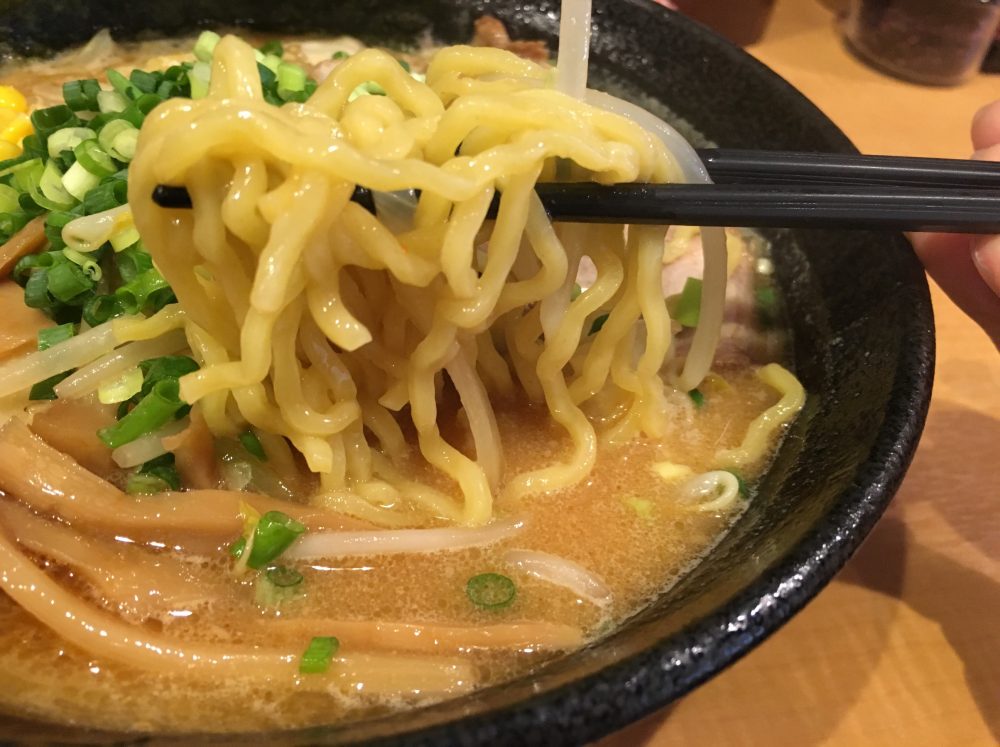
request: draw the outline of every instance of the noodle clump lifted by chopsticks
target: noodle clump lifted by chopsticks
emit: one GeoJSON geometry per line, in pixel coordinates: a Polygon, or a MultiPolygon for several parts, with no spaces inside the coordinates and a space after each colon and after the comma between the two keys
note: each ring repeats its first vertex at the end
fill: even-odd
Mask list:
{"type": "MultiPolygon", "coordinates": [[[[181,399],[197,404],[215,435],[235,435],[246,421],[262,431],[287,437],[320,479],[319,503],[379,523],[389,511],[412,510],[468,525],[489,522],[495,495],[512,498],[574,485],[586,477],[596,461],[599,419],[611,440],[664,435],[664,386],[661,370],[670,362],[672,331],[660,284],[664,228],[551,224],[533,188],[538,181],[659,182],[684,180],[684,173],[663,141],[631,120],[551,87],[551,70],[498,49],[451,47],[437,52],[420,82],[383,51],[368,49],[339,64],[305,105],[272,106],[263,99],[253,48],[231,35],[216,46],[209,94],[200,100],[168,100],[146,119],[130,171],[129,203],[144,244],[178,297],[188,341],[202,368],[181,379],[181,399]],[[501,482],[503,451],[494,414],[496,404],[519,395],[545,405],[573,442],[567,460],[501,482]],[[396,414],[407,410],[423,458],[458,484],[462,499],[411,479],[396,468],[408,445],[396,414]],[[438,422],[447,381],[457,394],[475,446],[472,457],[443,438],[438,422]],[[185,185],[192,198],[193,210],[163,210],[150,199],[156,184],[185,185]],[[377,217],[350,199],[357,184],[383,194],[377,217]],[[577,295],[573,285],[583,256],[597,267],[597,281],[577,295]],[[387,95],[351,98],[358,85],[372,81],[387,95]],[[496,221],[486,219],[494,193],[502,195],[496,221]],[[396,193],[418,189],[416,202],[396,193]]],[[[700,330],[677,385],[692,389],[708,369],[718,330],[700,330]]],[[[723,304],[724,245],[721,294],[708,282],[716,264],[706,263],[706,308],[723,304]]]]}

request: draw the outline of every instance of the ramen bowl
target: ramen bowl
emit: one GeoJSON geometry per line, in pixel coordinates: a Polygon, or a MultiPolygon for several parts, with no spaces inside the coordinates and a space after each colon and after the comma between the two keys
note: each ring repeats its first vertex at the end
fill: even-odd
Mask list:
{"type": "MultiPolygon", "coordinates": [[[[676,699],[727,666],[779,628],[834,576],[879,518],[902,479],[918,441],[929,401],[934,359],[933,321],[927,285],[917,259],[901,235],[818,231],[765,231],[772,244],[776,277],[788,309],[794,367],[809,395],[805,410],[791,428],[748,510],[704,560],[650,605],[606,637],[515,680],[435,705],[358,722],[304,730],[216,737],[228,742],[323,743],[574,745],[609,733],[676,699]]],[[[670,119],[697,141],[733,148],[853,152],[850,142],[820,111],[774,73],[711,32],[651,2],[640,0],[595,0],[592,85],[611,89],[670,119]]],[[[241,27],[276,33],[347,34],[384,46],[411,43],[427,31],[444,44],[468,40],[475,18],[488,13],[503,19],[515,38],[544,39],[556,47],[558,1],[478,0],[471,2],[380,0],[375,9],[361,0],[275,4],[259,0],[203,1],[152,4],[111,0],[75,4],[53,0],[6,1],[0,18],[0,48],[13,54],[45,54],[86,41],[98,29],[109,26],[117,38],[180,35],[201,28],[241,27]]],[[[134,737],[69,729],[10,718],[0,724],[0,737],[25,736],[80,743],[126,740],[134,737]]],[[[192,735],[153,738],[155,742],[186,744],[212,736],[192,735]]]]}

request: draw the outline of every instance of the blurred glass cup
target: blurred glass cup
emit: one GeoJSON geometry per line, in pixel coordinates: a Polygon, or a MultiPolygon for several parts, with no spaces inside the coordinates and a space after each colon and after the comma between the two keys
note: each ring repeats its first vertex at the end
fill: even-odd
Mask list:
{"type": "Polygon", "coordinates": [[[942,86],[957,85],[975,74],[979,69],[1000,25],[1000,0],[854,0],[845,27],[848,44],[859,57],[885,72],[913,82],[942,86]]]}
{"type": "Polygon", "coordinates": [[[706,25],[736,44],[744,46],[754,43],[760,39],[766,27],[774,5],[774,0],[656,0],[660,3],[679,10],[694,19],[706,25]]]}

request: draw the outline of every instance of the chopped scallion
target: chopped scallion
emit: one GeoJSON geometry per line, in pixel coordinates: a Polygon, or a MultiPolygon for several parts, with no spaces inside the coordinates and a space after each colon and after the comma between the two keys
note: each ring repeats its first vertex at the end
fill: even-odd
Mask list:
{"type": "Polygon", "coordinates": [[[698,408],[702,408],[705,403],[705,398],[703,393],[698,389],[696,388],[689,391],[688,395],[694,404],[698,408]]]}
{"type": "Polygon", "coordinates": [[[609,313],[604,313],[595,318],[590,328],[589,335],[593,335],[599,333],[609,318],[609,313]]]}
{"type": "Polygon", "coordinates": [[[129,100],[122,94],[114,90],[112,91],[102,91],[97,94],[97,104],[98,108],[101,113],[118,113],[123,111],[129,106],[129,100]]]}
{"type": "Polygon", "coordinates": [[[39,330],[37,334],[38,346],[39,351],[47,349],[73,337],[76,333],[75,326],[71,322],[53,327],[39,330]]]}
{"type": "Polygon", "coordinates": [[[748,499],[749,497],[749,490],[747,485],[741,474],[734,470],[724,470],[731,474],[736,478],[738,485],[738,491],[741,498],[748,499]]]}
{"type": "MultiPolygon", "coordinates": [[[[81,161],[73,163],[62,178],[61,183],[63,190],[74,198],[68,204],[73,205],[74,200],[83,200],[89,192],[99,185],[101,177],[87,169],[81,161]]],[[[53,165],[56,161],[50,161],[49,166],[53,165]]]]}
{"type": "Polygon", "coordinates": [[[68,107],[75,111],[95,111],[97,107],[97,97],[101,89],[97,79],[84,79],[64,82],[62,87],[63,97],[68,107]]]}
{"type": "Polygon", "coordinates": [[[63,254],[67,259],[80,267],[94,283],[101,281],[103,274],[103,270],[93,256],[76,251],[72,249],[67,248],[63,250],[63,254]]]}
{"type": "Polygon", "coordinates": [[[291,588],[300,585],[304,579],[303,575],[295,569],[283,566],[274,566],[267,569],[266,574],[266,578],[274,585],[281,588],[291,588]]]}
{"type": "Polygon", "coordinates": [[[511,579],[503,575],[495,573],[484,573],[471,577],[467,583],[466,592],[469,599],[477,606],[483,609],[496,610],[509,606],[513,601],[516,595],[516,587],[511,579]]]}
{"type": "Polygon", "coordinates": [[[138,404],[115,424],[98,430],[98,436],[102,442],[111,449],[115,449],[140,437],[158,430],[172,420],[181,408],[187,405],[179,399],[179,386],[176,379],[168,378],[157,382],[138,404]]]}
{"type": "Polygon", "coordinates": [[[200,61],[206,63],[211,61],[213,56],[214,50],[221,39],[220,35],[210,30],[205,30],[199,36],[194,47],[194,55],[200,61]]]}
{"type": "Polygon", "coordinates": [[[673,310],[673,318],[685,327],[696,327],[699,321],[702,290],[702,280],[689,276],[673,310]]]}
{"type": "Polygon", "coordinates": [[[97,135],[93,130],[83,127],[70,127],[56,131],[49,136],[47,143],[47,149],[50,158],[56,158],[64,151],[73,151],[82,141],[95,139],[97,135]]]}
{"type": "Polygon", "coordinates": [[[74,151],[78,163],[89,172],[98,177],[110,176],[116,173],[119,168],[108,154],[101,146],[98,140],[85,140],[77,145],[74,151]]]}
{"type": "Polygon", "coordinates": [[[72,370],[60,373],[34,384],[29,391],[29,400],[35,401],[56,400],[57,396],[54,391],[54,386],[59,383],[70,375],[72,370]]]}
{"type": "Polygon", "coordinates": [[[267,461],[267,456],[260,441],[256,435],[252,430],[248,430],[239,436],[239,441],[247,452],[261,461],[267,461]]]}
{"type": "Polygon", "coordinates": [[[132,495],[155,494],[171,490],[170,485],[158,475],[150,474],[135,473],[129,476],[126,485],[126,492],[132,495]]]}
{"type": "Polygon", "coordinates": [[[61,302],[71,304],[78,302],[82,303],[81,296],[93,289],[94,283],[81,267],[68,261],[64,261],[49,268],[47,275],[47,288],[50,295],[61,302]]]}
{"type": "Polygon", "coordinates": [[[254,569],[260,569],[269,565],[287,549],[306,529],[304,525],[281,511],[269,511],[261,516],[254,531],[254,537],[247,566],[254,569]]]}
{"type": "Polygon", "coordinates": [[[283,57],[284,51],[282,42],[278,40],[270,40],[260,47],[260,52],[266,56],[270,54],[279,58],[283,57]]]}
{"type": "Polygon", "coordinates": [[[328,670],[339,647],[339,642],[337,638],[329,636],[313,637],[301,658],[299,666],[300,674],[321,674],[328,670]]]}
{"type": "Polygon", "coordinates": [[[115,404],[129,400],[141,391],[143,384],[143,375],[141,369],[136,366],[115,377],[101,382],[98,388],[98,400],[104,404],[115,404]]]}

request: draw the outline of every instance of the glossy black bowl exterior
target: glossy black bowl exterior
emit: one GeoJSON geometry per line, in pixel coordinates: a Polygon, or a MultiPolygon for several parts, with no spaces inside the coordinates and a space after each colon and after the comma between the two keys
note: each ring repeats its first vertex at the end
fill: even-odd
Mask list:
{"type": "MultiPolygon", "coordinates": [[[[903,237],[856,232],[773,232],[777,270],[793,326],[795,367],[810,396],[807,407],[785,441],[752,506],[727,537],[692,573],[612,636],[521,679],[435,706],[362,723],[299,732],[248,736],[246,741],[272,743],[348,743],[373,740],[412,745],[471,744],[548,745],[577,744],[614,730],[675,699],[741,656],[779,627],[827,583],[868,533],[895,492],[916,447],[929,401],[934,359],[933,322],[927,285],[918,262],[903,237]]],[[[645,0],[595,0],[594,79],[662,103],[720,146],[850,152],[853,148],[843,134],[810,103],[771,71],[704,29],[645,0]]],[[[487,11],[505,20],[516,37],[549,39],[554,48],[558,21],[557,0],[515,1],[309,0],[281,4],[263,0],[176,0],[170,4],[127,0],[0,2],[0,43],[13,52],[43,53],[85,40],[105,25],[120,35],[181,33],[198,27],[245,26],[285,33],[327,31],[352,34],[375,43],[407,42],[429,28],[443,42],[468,40],[473,20],[487,11]]],[[[7,736],[28,724],[8,725],[7,736]]],[[[190,743],[191,738],[152,741],[190,743]]]]}

